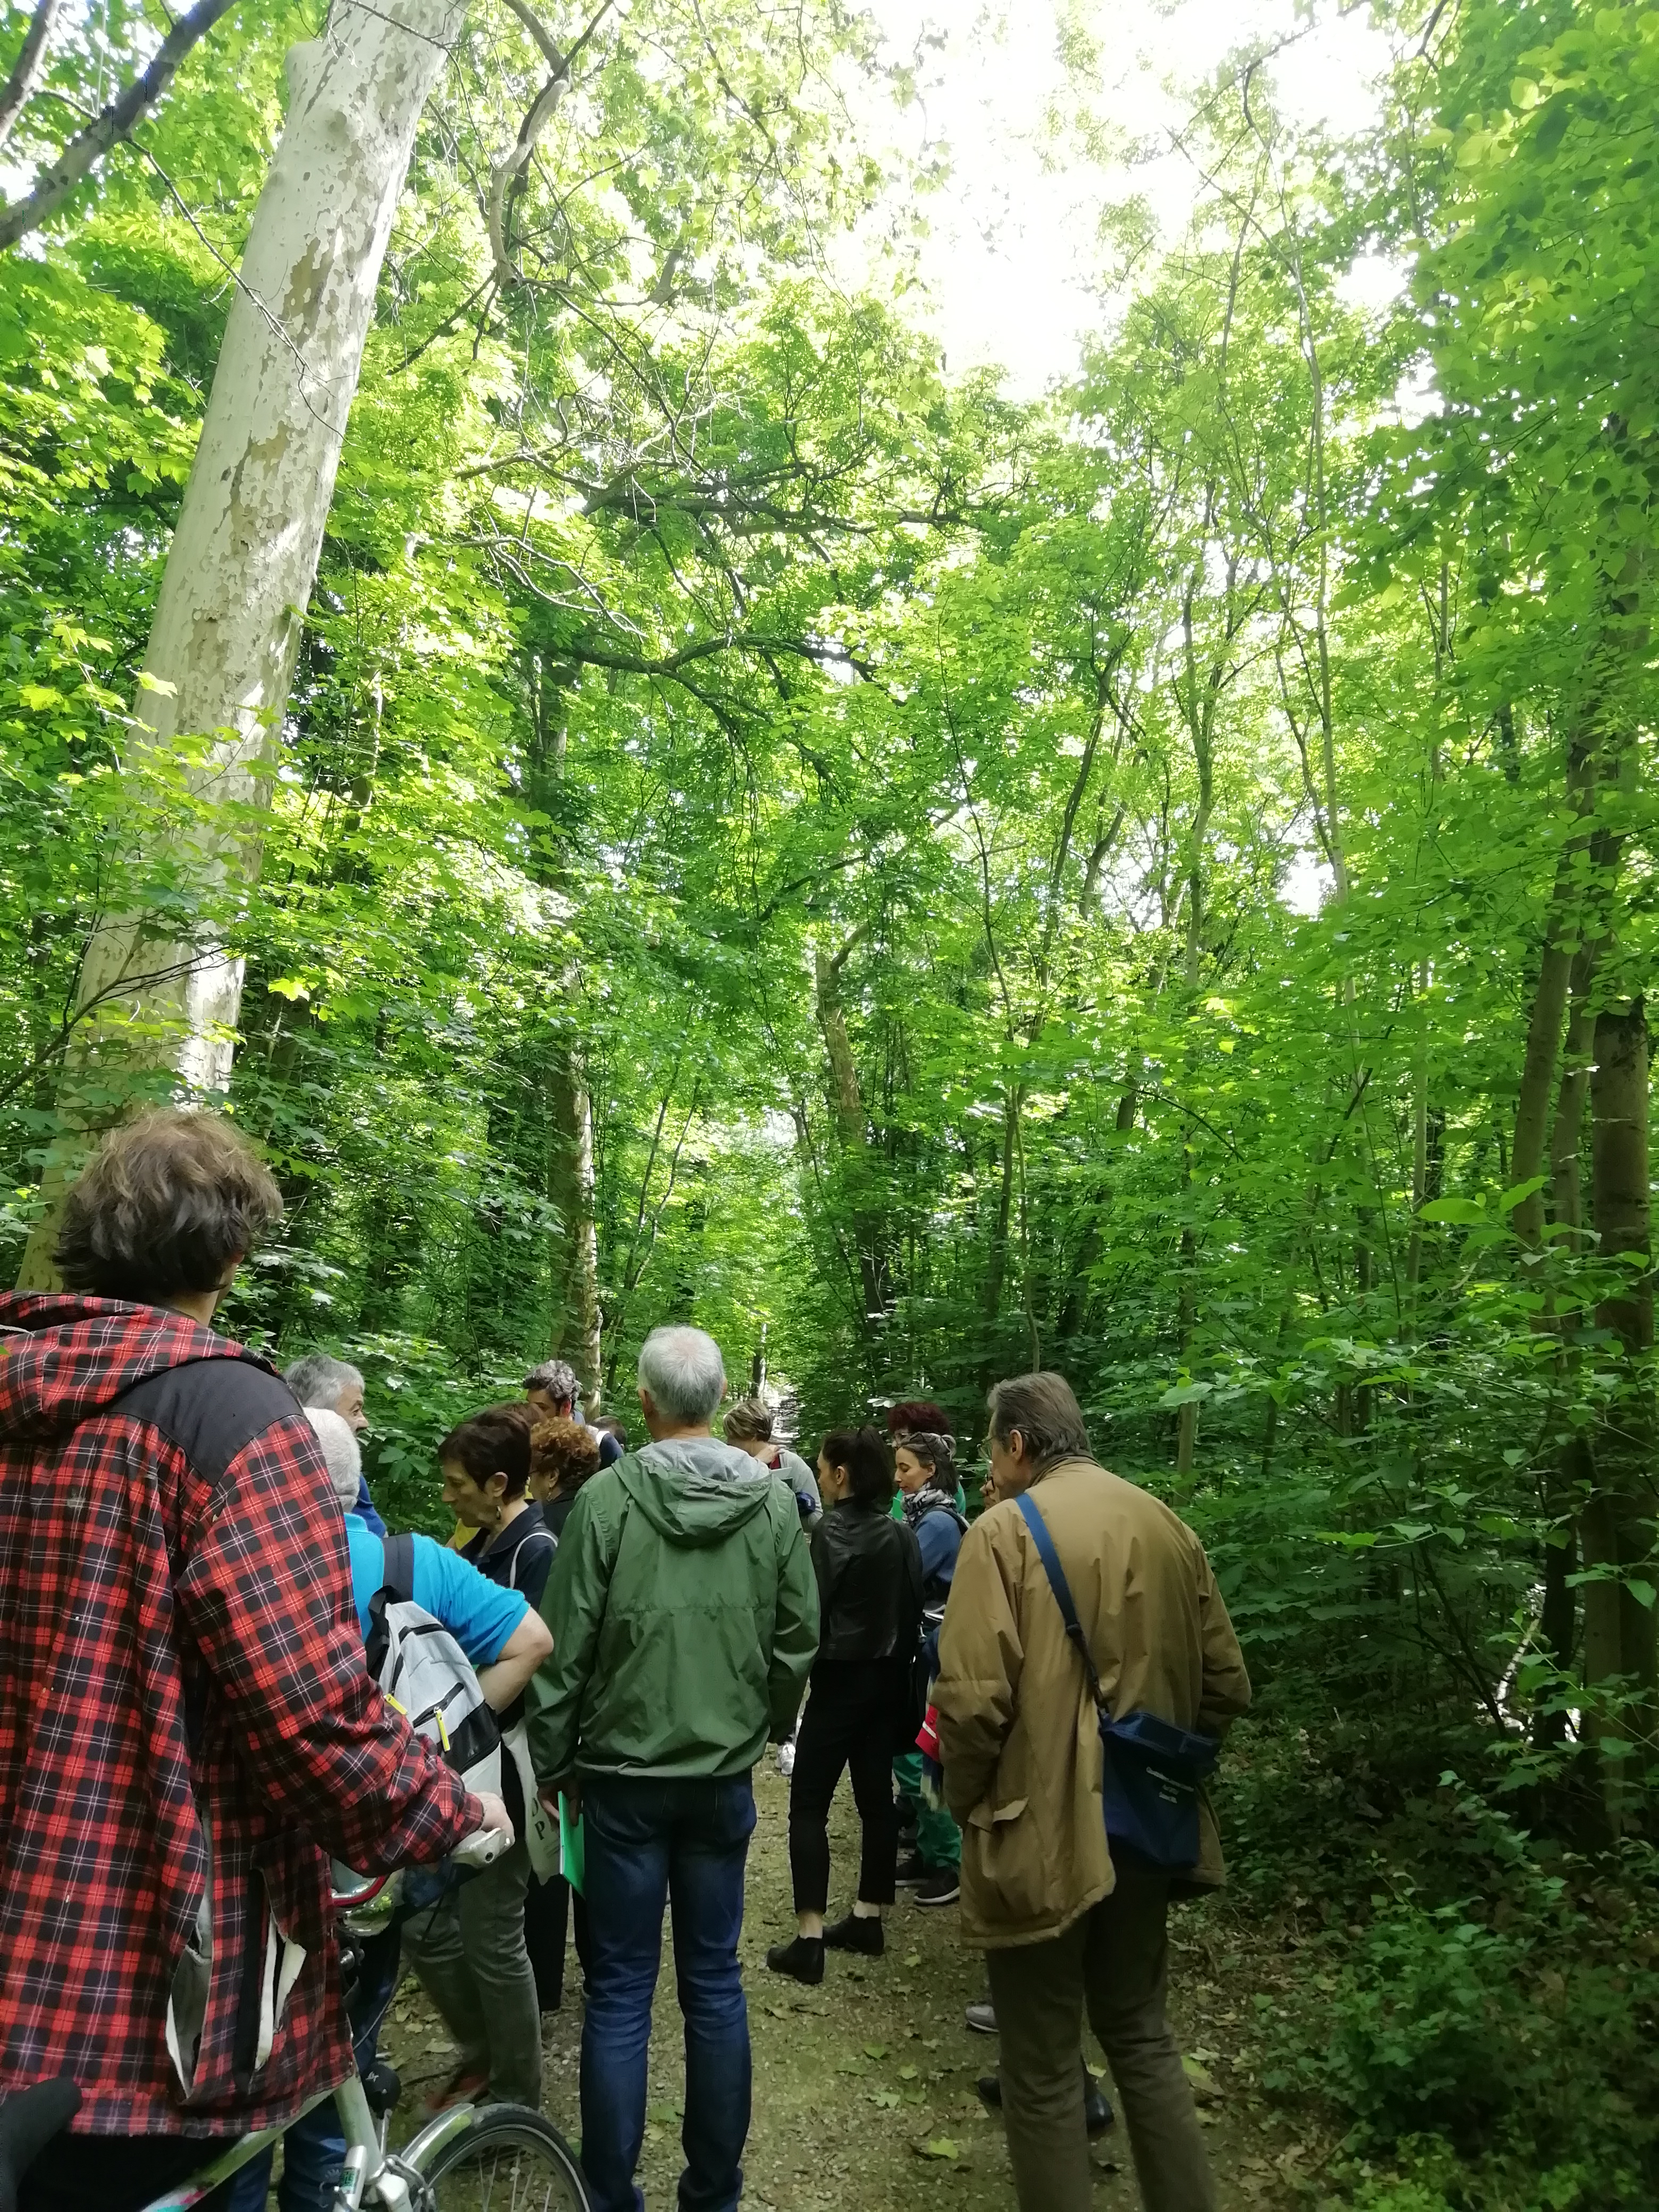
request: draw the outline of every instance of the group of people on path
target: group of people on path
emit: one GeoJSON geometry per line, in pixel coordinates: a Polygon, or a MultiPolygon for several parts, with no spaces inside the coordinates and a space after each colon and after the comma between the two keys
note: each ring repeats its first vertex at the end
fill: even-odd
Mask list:
{"type": "MultiPolygon", "coordinates": [[[[969,1525],[948,1420],[924,1402],[825,1437],[814,1470],[775,1441],[758,1400],[730,1407],[719,1346],[695,1328],[655,1330],[640,1354],[641,1448],[581,1422],[568,1369],[538,1370],[525,1405],[489,1407],[456,1425],[440,1449],[447,1498],[466,1527],[460,1550],[379,1534],[361,1470],[362,1375],[319,1357],[280,1377],[210,1325],[236,1268],[281,1211],[275,1184],[232,1125],[211,1115],[157,1114],[114,1133],[68,1196],[56,1256],[66,1291],[0,1297],[0,2093],[65,2073],[82,2085],[81,2115],[28,2173],[22,2212],[130,2212],[206,2160],[215,2139],[283,2124],[371,2052],[396,1960],[359,1978],[347,2016],[327,1936],[328,1856],[368,1872],[440,1862],[481,1826],[511,1831],[511,1849],[404,1929],[404,1951],[454,2034],[461,2065],[439,2096],[538,2101],[542,2004],[562,1984],[568,1885],[532,1864],[529,1834],[580,1838],[581,2162],[599,2212],[634,2212],[664,1911],[669,1904],[685,2045],[684,2212],[732,2212],[751,2106],[750,2040],[738,1951],[755,1768],[769,1744],[795,1744],[788,1832],[798,1933],[768,1963],[810,1982],[835,1948],[878,1955],[898,1884],[959,1908],[963,1936],[987,1953],[1003,2115],[1021,2212],[1089,2205],[1085,2012],[1112,2067],[1148,2212],[1204,2212],[1216,2199],[1192,2098],[1164,2014],[1168,1903],[1222,1878],[1209,1801],[1179,1778],[1249,1704],[1244,1664],[1199,1541],[1166,1507],[1096,1463],[1073,1394],[1056,1374],[1012,1377],[989,1394],[988,1505],[969,1525]],[[380,1693],[363,1649],[392,1565],[457,1639],[518,1754],[503,1759],[501,1798],[471,1790],[380,1693]],[[832,1922],[827,1809],[849,1766],[862,1833],[855,1893],[832,1922]],[[1139,1801],[1128,1745],[1159,1742],[1167,1789],[1139,1801]]],[[[315,2212],[336,2140],[314,2113],[284,2140],[284,2212],[315,2212]]]]}

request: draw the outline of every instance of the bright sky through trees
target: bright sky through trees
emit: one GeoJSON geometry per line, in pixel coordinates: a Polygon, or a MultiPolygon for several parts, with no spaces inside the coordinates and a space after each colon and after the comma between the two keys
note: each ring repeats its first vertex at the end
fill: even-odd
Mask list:
{"type": "MultiPolygon", "coordinates": [[[[942,141],[950,156],[949,182],[921,204],[927,230],[918,262],[950,370],[1000,362],[1012,395],[1032,398],[1076,367],[1078,332],[1098,323],[1103,263],[1097,221],[1103,201],[1144,196],[1169,234],[1186,221],[1200,184],[1192,162],[1180,153],[1131,160],[1134,142],[1177,131],[1190,112],[1192,92],[1243,47],[1295,32],[1285,0],[1028,0],[1024,5],[941,8],[935,0],[872,0],[891,64],[916,58],[919,100],[899,121],[897,140],[915,156],[942,141]],[[1086,158],[1070,125],[1088,111],[1120,140],[1121,159],[1107,166],[1086,158]],[[1069,70],[1062,52],[1071,39],[1095,42],[1100,66],[1069,70]]],[[[1273,64],[1279,98],[1287,117],[1343,133],[1362,130],[1377,113],[1376,80],[1389,61],[1387,42],[1358,12],[1297,36],[1273,64]]]]}

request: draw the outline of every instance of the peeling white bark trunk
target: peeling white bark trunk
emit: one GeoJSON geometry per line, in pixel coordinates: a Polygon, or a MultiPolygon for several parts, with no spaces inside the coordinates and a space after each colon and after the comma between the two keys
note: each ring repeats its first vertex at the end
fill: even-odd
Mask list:
{"type": "MultiPolygon", "coordinates": [[[[183,872],[211,909],[258,872],[258,837],[247,813],[264,801],[391,227],[421,113],[464,19],[466,0],[338,0],[320,37],[290,50],[289,119],[260,197],[161,593],[144,668],[166,690],[140,688],[132,738],[135,769],[183,738],[208,739],[186,780],[201,811],[188,833],[153,856],[183,872]]],[[[242,984],[242,963],[209,933],[181,939],[176,920],[138,913],[102,918],[88,948],[77,992],[80,1022],[59,1082],[61,1134],[47,1157],[45,1214],[30,1242],[21,1280],[26,1287],[50,1282],[50,1240],[58,1198],[95,1132],[142,1086],[199,1098],[228,1084],[242,984]]]]}

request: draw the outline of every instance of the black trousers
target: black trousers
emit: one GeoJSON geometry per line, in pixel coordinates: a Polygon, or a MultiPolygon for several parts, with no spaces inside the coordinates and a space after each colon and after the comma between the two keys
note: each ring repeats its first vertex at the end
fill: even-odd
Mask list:
{"type": "Polygon", "coordinates": [[[789,1844],[795,1911],[823,1913],[827,1908],[830,1864],[827,1826],[829,1808],[843,1771],[849,1768],[862,1833],[858,1899],[870,1905],[892,1904],[896,1893],[898,1822],[890,1765],[908,1708],[911,1668],[907,1662],[820,1662],[812,1671],[811,1692],[798,1738],[790,1799],[789,1844]]]}
{"type": "Polygon", "coordinates": [[[526,1948],[536,1982],[538,2006],[542,2012],[559,2010],[562,2002],[568,1930],[574,1923],[575,1946],[586,1986],[588,1964],[587,1926],[585,1902],[562,1875],[544,1882],[532,1876],[526,1895],[525,1920],[526,1948]]]}
{"type": "MultiPolygon", "coordinates": [[[[220,2154],[226,2142],[163,2136],[61,2136],[46,2146],[23,2178],[19,2196],[19,2212],[137,2212],[153,2198],[175,2186],[220,2154]]],[[[215,2212],[228,2201],[230,2185],[225,2185],[202,2201],[196,2212],[215,2212]]]]}

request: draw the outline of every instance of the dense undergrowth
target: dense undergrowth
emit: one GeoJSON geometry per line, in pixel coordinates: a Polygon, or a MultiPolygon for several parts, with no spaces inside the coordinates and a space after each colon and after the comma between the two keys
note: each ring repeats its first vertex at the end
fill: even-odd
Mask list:
{"type": "Polygon", "coordinates": [[[1313,2201],[1375,2212],[1548,2212],[1652,2204],[1659,2195],[1659,1917],[1654,1851],[1645,1844],[1589,1856],[1525,1827],[1492,1796],[1490,1747],[1471,1723],[1449,1768],[1447,1738],[1381,1709],[1362,1728],[1333,1728],[1328,1713],[1296,1726],[1268,1696],[1269,1712],[1236,1732],[1226,1765],[1224,1802],[1233,1910],[1284,1935],[1294,1959],[1286,1991],[1259,1996],[1255,2085],[1279,2117],[1318,2129],[1325,2146],[1318,2175],[1302,2185],[1313,2201]]]}

